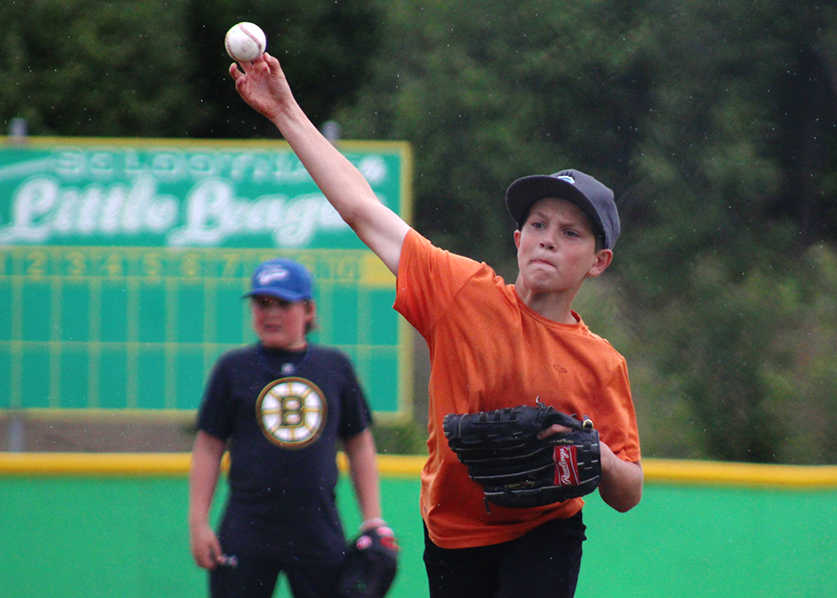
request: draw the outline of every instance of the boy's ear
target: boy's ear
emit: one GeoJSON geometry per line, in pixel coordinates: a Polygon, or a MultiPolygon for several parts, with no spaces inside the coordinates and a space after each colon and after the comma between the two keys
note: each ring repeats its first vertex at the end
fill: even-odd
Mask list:
{"type": "Polygon", "coordinates": [[[602,249],[596,253],[593,264],[588,272],[588,277],[596,277],[603,273],[609,266],[612,262],[613,258],[613,251],[609,249],[602,249]]]}

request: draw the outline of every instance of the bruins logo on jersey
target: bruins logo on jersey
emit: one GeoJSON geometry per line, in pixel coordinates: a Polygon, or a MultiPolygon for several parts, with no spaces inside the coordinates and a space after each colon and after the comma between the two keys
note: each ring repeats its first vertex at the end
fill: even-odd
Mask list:
{"type": "Polygon", "coordinates": [[[286,377],[271,382],[262,390],[256,403],[256,415],[263,433],[272,442],[284,448],[302,448],[311,444],[319,437],[325,425],[327,410],[327,402],[324,394],[318,386],[307,379],[296,377],[286,377]]]}

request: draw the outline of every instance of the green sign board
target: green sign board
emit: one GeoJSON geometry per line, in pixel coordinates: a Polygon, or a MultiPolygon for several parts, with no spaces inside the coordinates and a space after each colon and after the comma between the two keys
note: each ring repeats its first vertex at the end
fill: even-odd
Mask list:
{"type": "MultiPolygon", "coordinates": [[[[32,138],[24,144],[0,144],[0,409],[193,410],[198,406],[209,370],[221,352],[254,341],[248,306],[241,298],[257,263],[276,257],[290,257],[307,265],[315,276],[318,325],[310,340],[340,348],[353,359],[374,411],[385,416],[406,415],[410,401],[409,374],[411,358],[407,327],[394,311],[394,277],[380,261],[361,243],[320,192],[291,150],[282,142],[262,142],[32,138]]],[[[382,202],[409,220],[411,206],[409,145],[401,142],[340,142],[340,151],[362,171],[382,202]]]]}

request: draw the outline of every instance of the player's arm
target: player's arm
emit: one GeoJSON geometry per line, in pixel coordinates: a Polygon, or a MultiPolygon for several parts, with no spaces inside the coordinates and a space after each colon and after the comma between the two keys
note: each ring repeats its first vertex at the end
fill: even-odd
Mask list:
{"type": "Polygon", "coordinates": [[[601,466],[601,478],[599,486],[599,494],[607,504],[619,512],[626,512],[638,504],[642,496],[643,480],[643,471],[640,462],[636,463],[620,459],[604,442],[600,442],[601,466]]]}
{"type": "Polygon", "coordinates": [[[365,523],[362,527],[367,528],[376,527],[384,523],[382,516],[378,472],[374,439],[369,428],[362,432],[347,438],[343,442],[349,465],[349,471],[362,517],[365,523]]]}
{"type": "Polygon", "coordinates": [[[220,474],[220,463],[227,444],[224,441],[202,431],[198,431],[193,446],[189,482],[189,507],[188,518],[191,548],[194,560],[200,567],[211,569],[221,562],[223,554],[218,540],[210,525],[209,514],[214,494],[220,474]]]}
{"type": "Polygon", "coordinates": [[[333,207],[371,250],[376,253],[393,273],[397,273],[401,245],[409,227],[400,217],[380,202],[363,176],[314,126],[297,103],[277,59],[266,53],[253,62],[231,65],[229,71],[239,94],[251,107],[274,123],[333,207]]]}

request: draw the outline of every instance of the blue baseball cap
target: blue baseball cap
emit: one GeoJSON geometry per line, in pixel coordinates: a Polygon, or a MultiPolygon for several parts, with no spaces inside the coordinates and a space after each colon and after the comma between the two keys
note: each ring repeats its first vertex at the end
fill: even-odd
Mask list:
{"type": "Polygon", "coordinates": [[[293,302],[312,299],[312,278],[308,270],[301,264],[292,260],[279,258],[261,263],[255,270],[251,279],[251,290],[242,296],[249,297],[256,295],[267,295],[293,302]]]}
{"type": "Polygon", "coordinates": [[[522,227],[532,205],[541,198],[550,197],[572,201],[591,219],[596,233],[602,238],[604,248],[613,249],[620,233],[620,221],[613,191],[590,175],[574,169],[567,169],[548,175],[534,175],[518,178],[508,187],[505,197],[507,210],[517,224],[518,228],[522,227]]]}

